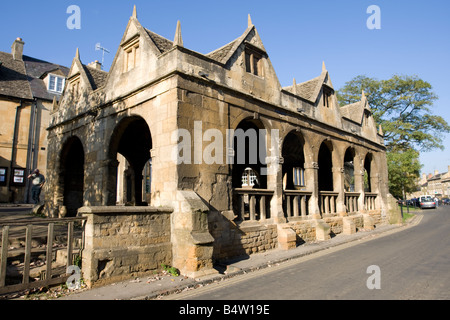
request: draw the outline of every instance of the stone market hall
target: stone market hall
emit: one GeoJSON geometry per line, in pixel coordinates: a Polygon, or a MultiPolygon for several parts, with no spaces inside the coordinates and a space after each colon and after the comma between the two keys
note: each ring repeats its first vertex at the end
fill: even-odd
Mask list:
{"type": "Polygon", "coordinates": [[[199,53],[184,46],[179,21],[173,42],[141,26],[134,8],[109,72],[83,65],[78,49],[71,66],[60,102],[53,105],[48,141],[47,198],[50,215],[68,216],[83,215],[87,217],[83,266],[84,277],[90,285],[110,282],[157,270],[162,263],[176,267],[185,275],[194,277],[215,272],[214,263],[229,259],[275,249],[289,250],[301,244],[328,239],[338,233],[352,233],[392,221],[388,205],[388,184],[386,154],[382,131],[377,127],[363,91],[359,102],[340,108],[326,65],[318,66],[317,78],[285,87],[281,86],[259,34],[249,17],[246,30],[235,40],[208,54],[199,53]]]}

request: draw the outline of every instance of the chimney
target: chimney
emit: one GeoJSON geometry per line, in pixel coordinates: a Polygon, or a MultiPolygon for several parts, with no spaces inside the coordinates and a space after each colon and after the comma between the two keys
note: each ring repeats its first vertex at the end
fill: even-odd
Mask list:
{"type": "Polygon", "coordinates": [[[88,66],[92,68],[97,70],[101,70],[102,68],[102,64],[97,60],[95,60],[95,61],[88,64],[88,66]]]}
{"type": "Polygon", "coordinates": [[[14,61],[15,60],[23,60],[22,55],[23,57],[23,48],[25,43],[22,40],[22,38],[17,38],[12,45],[11,49],[12,49],[11,53],[12,53],[14,61]]]}
{"type": "Polygon", "coordinates": [[[437,170],[435,170],[434,173],[435,176],[439,174],[439,171],[437,170]]]}

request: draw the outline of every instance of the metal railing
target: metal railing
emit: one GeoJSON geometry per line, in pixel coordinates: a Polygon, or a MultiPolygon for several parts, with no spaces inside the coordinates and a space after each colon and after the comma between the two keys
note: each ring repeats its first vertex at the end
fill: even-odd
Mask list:
{"type": "Polygon", "coordinates": [[[238,221],[253,221],[264,220],[270,218],[270,201],[274,193],[274,190],[260,189],[255,189],[237,188],[233,190],[237,197],[238,209],[238,221]]]}
{"type": "Polygon", "coordinates": [[[74,265],[74,252],[77,250],[80,255],[84,244],[84,226],[87,218],[83,217],[78,218],[48,219],[30,219],[18,221],[13,220],[0,222],[0,229],[2,233],[0,265],[0,295],[31,289],[38,288],[65,283],[70,275],[66,274],[67,267],[74,265]],[[32,256],[45,253],[45,259],[44,268],[40,272],[39,278],[30,278],[32,256]],[[57,268],[51,268],[58,250],[66,250],[67,259],[65,266],[60,266],[57,268]],[[12,238],[16,240],[25,237],[25,245],[23,249],[14,247],[10,248],[9,240],[12,238]],[[33,236],[41,238],[46,237],[46,244],[38,245],[33,245],[33,236]],[[16,259],[23,255],[23,262],[15,265],[8,265],[8,260],[16,259]],[[14,278],[8,276],[8,268],[14,267],[16,275],[14,278]],[[76,238],[80,239],[78,249],[74,244],[76,238]],[[17,276],[21,274],[22,278],[19,282],[17,276]],[[55,239],[63,243],[57,245],[55,239]],[[64,232],[67,236],[64,242],[64,232]],[[67,229],[63,226],[66,225],[67,229]]]}

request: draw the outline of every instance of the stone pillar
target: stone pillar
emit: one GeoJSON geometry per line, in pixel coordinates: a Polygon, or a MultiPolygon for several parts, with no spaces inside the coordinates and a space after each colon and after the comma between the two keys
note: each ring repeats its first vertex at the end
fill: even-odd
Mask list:
{"type": "Polygon", "coordinates": [[[333,167],[332,170],[333,174],[333,178],[334,190],[339,192],[336,203],[336,213],[340,216],[346,216],[347,214],[345,204],[345,198],[344,177],[344,169],[340,167],[333,167]]]}
{"type": "Polygon", "coordinates": [[[364,170],[360,159],[359,156],[355,156],[354,167],[355,190],[355,192],[361,193],[360,194],[358,200],[358,210],[360,213],[364,212],[364,170]]]}
{"type": "Polygon", "coordinates": [[[283,206],[283,200],[282,165],[285,160],[281,157],[276,156],[272,157],[266,157],[267,171],[267,190],[274,190],[274,194],[271,200],[270,205],[271,217],[275,223],[286,223],[286,218],[284,217],[283,206]]]}
{"type": "Polygon", "coordinates": [[[116,200],[117,178],[117,170],[120,162],[115,159],[110,159],[102,162],[99,169],[103,172],[103,180],[105,181],[103,189],[102,204],[104,206],[111,206],[116,204],[116,200]]]}
{"type": "Polygon", "coordinates": [[[305,163],[305,179],[307,190],[312,192],[309,202],[309,214],[314,218],[319,219],[321,218],[320,214],[319,205],[318,207],[320,197],[319,193],[318,182],[318,171],[319,167],[317,162],[312,162],[310,163],[305,163]]]}

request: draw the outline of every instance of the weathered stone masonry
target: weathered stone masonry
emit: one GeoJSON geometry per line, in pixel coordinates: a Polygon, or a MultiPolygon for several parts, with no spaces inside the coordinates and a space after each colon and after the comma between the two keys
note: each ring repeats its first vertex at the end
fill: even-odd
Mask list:
{"type": "Polygon", "coordinates": [[[240,37],[206,56],[183,47],[180,24],[176,28],[175,41],[170,41],[142,27],[133,11],[109,73],[82,64],[78,50],[71,67],[61,102],[54,105],[49,133],[48,189],[54,214],[67,211],[68,215],[85,214],[92,229],[91,246],[83,255],[83,268],[93,282],[130,273],[157,269],[161,263],[171,264],[190,277],[212,272],[215,261],[277,248],[290,249],[301,243],[323,240],[341,232],[350,233],[391,220],[387,200],[387,165],[382,133],[377,129],[364,93],[360,102],[340,108],[325,64],[319,76],[309,81],[282,88],[257,31],[249,18],[248,27],[240,37]],[[161,235],[144,240],[147,231],[153,235],[155,230],[161,230],[161,235]],[[254,162],[250,150],[256,150],[260,156],[254,162]],[[264,132],[266,137],[258,135],[251,136],[251,132],[264,132]],[[174,154],[183,160],[174,162],[174,154]],[[137,228],[142,219],[148,222],[137,228]],[[240,140],[239,132],[248,136],[240,140]]]}

